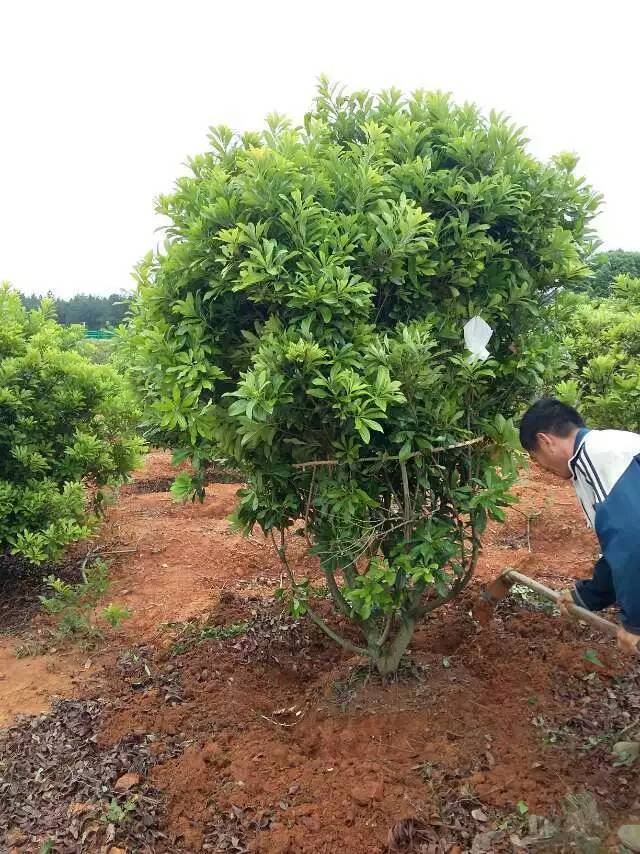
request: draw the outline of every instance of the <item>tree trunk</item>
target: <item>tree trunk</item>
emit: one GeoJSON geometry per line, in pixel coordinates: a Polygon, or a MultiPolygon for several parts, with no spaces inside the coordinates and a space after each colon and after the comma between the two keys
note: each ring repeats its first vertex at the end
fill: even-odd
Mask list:
{"type": "Polygon", "coordinates": [[[416,619],[409,617],[405,617],[400,625],[396,634],[391,642],[384,650],[380,649],[375,651],[371,650],[371,657],[378,671],[382,675],[389,675],[395,673],[405,652],[411,641],[416,624],[416,619]]]}

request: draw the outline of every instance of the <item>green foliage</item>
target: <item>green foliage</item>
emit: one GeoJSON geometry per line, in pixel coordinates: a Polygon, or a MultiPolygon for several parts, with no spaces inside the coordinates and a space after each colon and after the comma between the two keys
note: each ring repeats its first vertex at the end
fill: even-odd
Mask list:
{"type": "Polygon", "coordinates": [[[640,277],[640,252],[635,252],[620,250],[613,251],[598,253],[594,256],[592,263],[594,274],[593,278],[587,282],[587,289],[589,294],[594,297],[605,297],[610,295],[613,283],[619,275],[627,275],[631,277],[640,277]]]}
{"type": "Polygon", "coordinates": [[[640,278],[620,276],[614,281],[611,297],[595,302],[583,295],[564,294],[558,307],[558,324],[566,351],[563,380],[555,387],[558,397],[578,408],[591,426],[598,428],[616,428],[640,431],[640,278]]]}
{"type": "MultiPolygon", "coordinates": [[[[61,639],[70,638],[84,640],[94,640],[103,636],[94,619],[94,613],[99,601],[109,590],[108,567],[103,560],[97,559],[85,569],[82,583],[69,584],[51,574],[46,580],[51,592],[50,596],[40,596],[40,600],[45,610],[55,618],[57,636],[61,639]]],[[[130,612],[125,608],[111,603],[101,611],[99,616],[113,628],[117,628],[123,620],[130,617],[130,612]]]]}
{"type": "Polygon", "coordinates": [[[331,631],[311,608],[305,589],[287,563],[284,531],[301,518],[324,572],[336,609],[357,624],[366,639],[363,647],[345,644],[371,657],[382,671],[395,669],[418,617],[460,592],[472,574],[487,517],[501,518],[515,470],[511,453],[517,442],[510,419],[550,375],[552,340],[544,305],[557,288],[589,274],[583,256],[591,250],[588,225],[599,199],[574,173],[576,158],[567,154],[543,164],[528,154],[523,132],[496,113],[484,118],[473,105],[457,106],[444,94],[419,92],[407,99],[394,89],[375,97],[364,91],[347,96],[322,80],[313,110],[299,129],[280,116],[269,116],[265,130],[238,138],[224,126],[210,131],[210,151],[191,160],[192,176],[179,179],[174,194],[160,198],[158,210],[172,220],[164,250],[141,263],[127,338],[131,368],[148,411],[148,436],[194,458],[196,477],[178,479],[175,497],[204,496],[199,472],[205,459],[222,452],[249,473],[235,521],[246,531],[256,524],[271,534],[289,574],[297,609],[331,631]],[[487,361],[471,359],[462,339],[464,323],[480,314],[494,329],[487,361]],[[335,460],[333,465],[303,467],[310,460],[335,460]]]}
{"type": "MultiPolygon", "coordinates": [[[[99,296],[81,293],[67,299],[55,298],[52,294],[48,294],[48,299],[53,300],[56,315],[60,323],[64,325],[81,324],[92,330],[118,326],[122,323],[128,310],[130,295],[126,294],[112,294],[108,296],[99,296]]],[[[38,309],[42,298],[32,293],[32,296],[19,295],[25,308],[29,310],[38,309]]]]}
{"type": "Polygon", "coordinates": [[[62,327],[56,321],[52,303],[44,299],[37,309],[25,310],[17,293],[6,285],[0,286],[0,495],[0,545],[37,563],[58,557],[66,545],[90,534],[92,522],[86,511],[85,484],[100,486],[121,481],[138,462],[144,445],[134,432],[138,414],[137,407],[124,380],[109,366],[92,364],[75,350],[84,330],[76,326],[62,327]]]}
{"type": "Polygon", "coordinates": [[[112,357],[114,356],[116,351],[117,340],[115,337],[108,339],[97,339],[91,340],[85,337],[77,343],[76,349],[83,357],[96,364],[106,364],[112,361],[112,357]]]}
{"type": "Polygon", "coordinates": [[[121,807],[116,798],[112,798],[108,808],[100,819],[106,823],[121,824],[126,821],[130,814],[135,811],[138,798],[137,794],[126,800],[121,807]]]}

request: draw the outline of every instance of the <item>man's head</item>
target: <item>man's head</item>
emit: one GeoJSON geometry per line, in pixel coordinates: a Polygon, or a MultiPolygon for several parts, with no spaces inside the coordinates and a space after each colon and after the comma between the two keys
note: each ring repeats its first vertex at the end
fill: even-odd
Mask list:
{"type": "Polygon", "coordinates": [[[553,398],[546,398],[538,401],[525,413],[520,424],[520,440],[523,447],[536,462],[544,468],[565,479],[572,477],[568,463],[574,452],[575,436],[579,429],[585,426],[583,419],[575,409],[553,398]]]}

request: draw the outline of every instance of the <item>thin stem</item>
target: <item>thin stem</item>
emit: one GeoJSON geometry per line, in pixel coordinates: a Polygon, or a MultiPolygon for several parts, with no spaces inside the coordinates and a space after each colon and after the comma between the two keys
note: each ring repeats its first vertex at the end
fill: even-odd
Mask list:
{"type": "Polygon", "coordinates": [[[316,474],[316,468],[314,468],[312,473],[312,477],[309,491],[306,506],[304,520],[304,535],[308,546],[311,546],[307,531],[307,527],[311,506],[312,501],[315,482],[316,474]]]}
{"type": "Polygon", "coordinates": [[[409,541],[411,532],[411,518],[412,512],[408,476],[405,462],[400,460],[400,465],[404,498],[404,518],[405,520],[404,535],[405,540],[409,541]]]}
{"type": "MultiPolygon", "coordinates": [[[[305,606],[307,613],[312,621],[329,637],[345,649],[360,655],[371,657],[371,655],[367,649],[357,646],[347,639],[341,636],[328,626],[320,616],[305,602],[305,606]]],[[[284,545],[284,531],[280,530],[281,540],[281,546],[278,547],[272,529],[270,533],[274,547],[289,577],[294,592],[298,587],[296,581],[286,556],[284,545]]]]}

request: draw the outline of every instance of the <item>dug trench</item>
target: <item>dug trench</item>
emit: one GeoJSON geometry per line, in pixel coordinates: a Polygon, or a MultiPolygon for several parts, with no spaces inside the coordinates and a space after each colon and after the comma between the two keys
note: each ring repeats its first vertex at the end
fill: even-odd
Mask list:
{"type": "MultiPolygon", "coordinates": [[[[332,852],[428,851],[615,850],[614,829],[640,814],[637,768],[612,761],[612,743],[633,733],[640,718],[640,670],[584,625],[560,621],[534,601],[514,595],[499,606],[493,620],[483,628],[469,615],[477,588],[435,614],[415,635],[408,661],[395,680],[384,682],[309,626],[284,619],[272,593],[279,580],[278,562],[259,540],[246,542],[229,533],[226,522],[235,488],[225,484],[210,487],[212,500],[201,507],[173,507],[161,495],[134,493],[124,496],[105,524],[103,538],[109,545],[139,542],[135,557],[120,556],[113,569],[117,591],[139,607],[120,641],[112,641],[101,668],[74,686],[75,699],[56,700],[48,713],[19,720],[5,731],[1,748],[0,829],[7,851],[40,851],[50,840],[50,851],[127,851],[332,852]],[[569,820],[571,797],[588,795],[590,806],[580,826],[569,820]]],[[[508,563],[559,588],[574,574],[587,574],[595,548],[565,486],[531,471],[517,489],[528,514],[542,510],[531,525],[527,542],[523,514],[511,510],[507,526],[493,526],[486,543],[478,578],[491,578],[508,563]]],[[[296,549],[299,566],[306,562],[302,540],[296,549]]]]}

